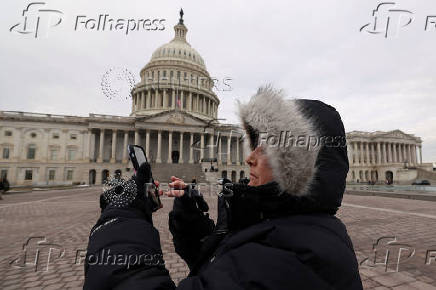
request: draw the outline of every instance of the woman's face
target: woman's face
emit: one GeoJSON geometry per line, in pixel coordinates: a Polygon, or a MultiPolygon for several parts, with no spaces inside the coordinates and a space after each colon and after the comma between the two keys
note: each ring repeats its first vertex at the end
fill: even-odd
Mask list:
{"type": "Polygon", "coordinates": [[[273,181],[273,177],[272,170],[269,164],[267,156],[261,146],[259,146],[249,154],[245,161],[249,165],[250,169],[250,181],[248,185],[253,186],[257,186],[265,184],[269,182],[273,181]]]}

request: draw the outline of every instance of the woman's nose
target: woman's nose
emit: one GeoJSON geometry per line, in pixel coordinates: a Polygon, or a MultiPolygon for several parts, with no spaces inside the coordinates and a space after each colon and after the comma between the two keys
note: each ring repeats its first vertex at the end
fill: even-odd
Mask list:
{"type": "Polygon", "coordinates": [[[249,166],[253,166],[255,162],[254,153],[254,151],[253,151],[246,157],[245,161],[248,165],[249,166]]]}

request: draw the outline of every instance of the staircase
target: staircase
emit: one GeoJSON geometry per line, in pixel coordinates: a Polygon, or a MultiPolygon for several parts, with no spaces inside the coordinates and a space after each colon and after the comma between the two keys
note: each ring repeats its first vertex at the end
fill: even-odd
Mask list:
{"type": "Polygon", "coordinates": [[[172,164],[156,163],[151,164],[154,179],[159,181],[162,183],[169,182],[171,176],[175,176],[180,178],[184,180],[185,182],[190,183],[195,176],[197,183],[206,183],[207,180],[203,171],[202,172],[201,164],[185,164],[187,163],[179,164],[172,164]]]}

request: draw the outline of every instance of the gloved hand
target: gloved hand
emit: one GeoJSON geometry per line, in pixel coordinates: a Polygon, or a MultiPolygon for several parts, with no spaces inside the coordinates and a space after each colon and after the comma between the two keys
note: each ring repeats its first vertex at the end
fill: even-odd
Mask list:
{"type": "Polygon", "coordinates": [[[136,173],[131,179],[127,180],[120,178],[113,178],[106,183],[103,194],[100,197],[100,205],[102,212],[109,209],[124,209],[133,208],[142,212],[151,223],[151,219],[153,208],[152,194],[158,194],[157,188],[158,184],[152,183],[151,166],[147,163],[143,163],[136,173]]]}

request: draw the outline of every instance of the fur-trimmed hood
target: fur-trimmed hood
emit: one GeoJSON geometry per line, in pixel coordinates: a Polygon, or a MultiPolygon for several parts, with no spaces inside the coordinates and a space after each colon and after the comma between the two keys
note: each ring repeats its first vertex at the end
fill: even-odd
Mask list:
{"type": "Polygon", "coordinates": [[[259,145],[265,148],[275,180],[282,190],[295,197],[309,197],[327,207],[336,209],[340,206],[345,188],[345,182],[348,171],[348,161],[344,126],[338,112],[332,107],[318,100],[292,99],[285,99],[283,91],[274,89],[272,86],[260,87],[257,92],[248,103],[239,104],[239,115],[249,140],[249,147],[254,148],[259,145]]]}

